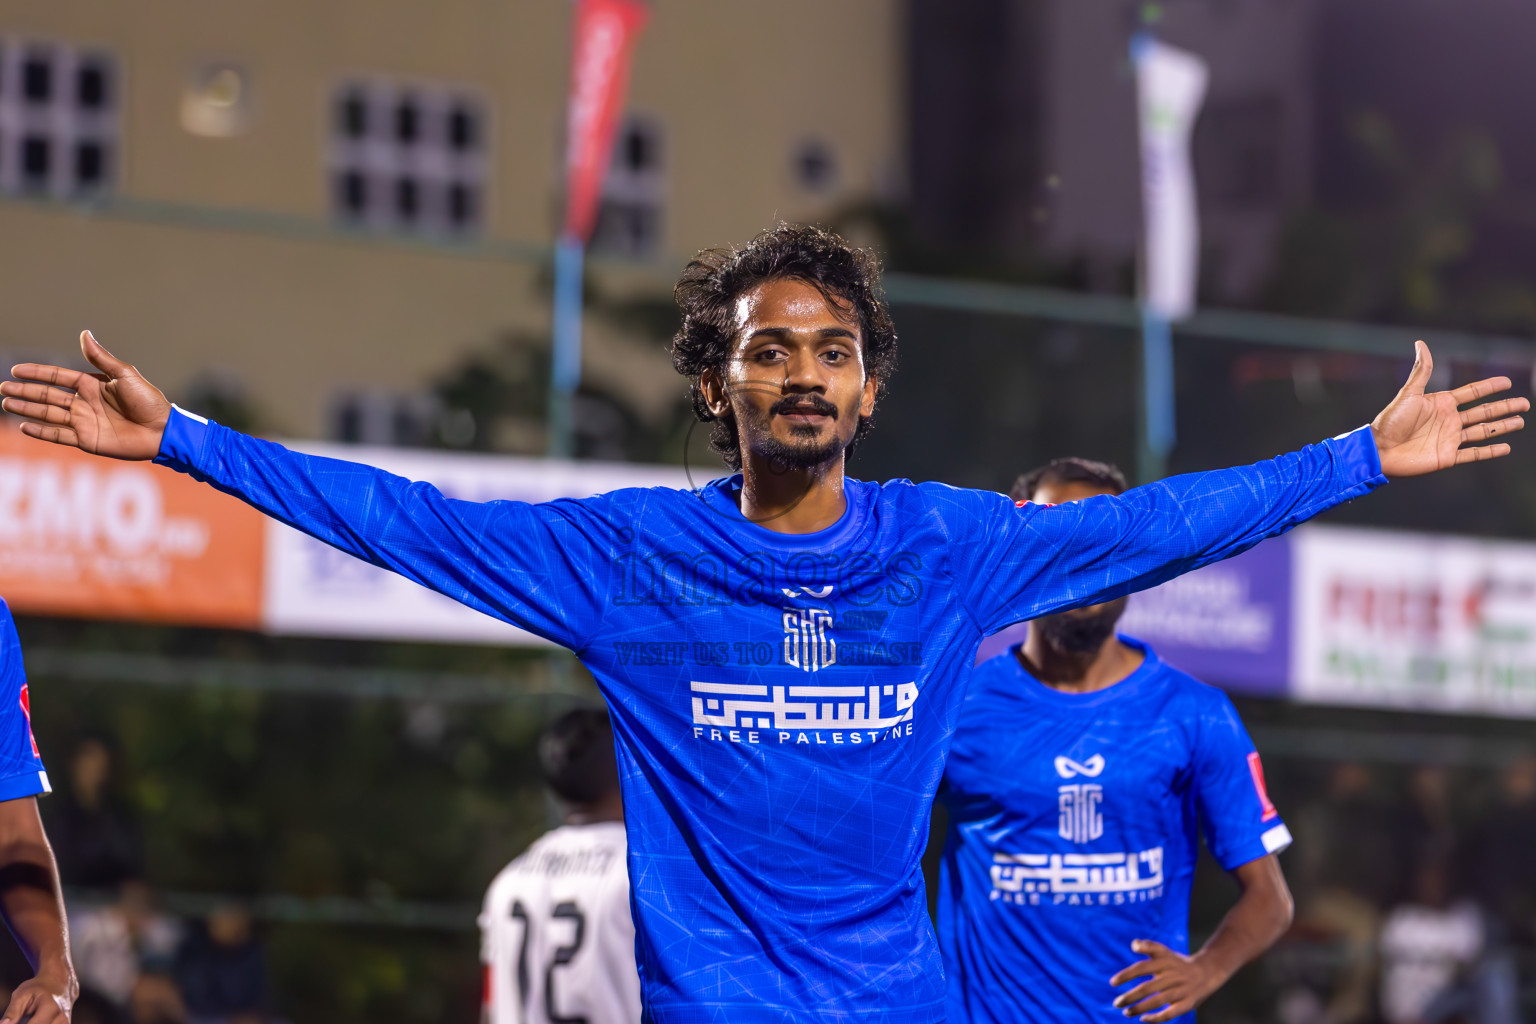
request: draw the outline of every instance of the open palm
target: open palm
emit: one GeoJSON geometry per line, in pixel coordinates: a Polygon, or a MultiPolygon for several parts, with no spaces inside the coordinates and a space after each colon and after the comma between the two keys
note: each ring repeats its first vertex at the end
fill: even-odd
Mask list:
{"type": "Polygon", "coordinates": [[[18,379],[0,385],[4,410],[23,418],[22,431],[30,436],[112,458],[135,460],[154,459],[172,406],[160,390],[148,382],[134,367],[115,358],[87,331],[82,333],[79,344],[86,359],[101,372],[92,374],[56,366],[28,363],[15,366],[11,374],[18,379]]]}
{"type": "Polygon", "coordinates": [[[1397,396],[1371,423],[1385,475],[1392,478],[1422,475],[1465,463],[1501,457],[1510,453],[1509,443],[1475,445],[1521,430],[1530,404],[1526,397],[1509,398],[1464,409],[1459,408],[1509,389],[1513,385],[1507,377],[1491,377],[1450,391],[1425,392],[1434,368],[1429,347],[1420,340],[1415,344],[1416,360],[1409,377],[1397,396]]]}

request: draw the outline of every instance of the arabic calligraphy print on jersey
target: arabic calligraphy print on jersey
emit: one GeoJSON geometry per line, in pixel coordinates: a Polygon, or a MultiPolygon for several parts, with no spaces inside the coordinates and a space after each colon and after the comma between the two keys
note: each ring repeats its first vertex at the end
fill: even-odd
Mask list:
{"type": "Polygon", "coordinates": [[[1036,905],[1043,902],[1087,905],[1132,902],[1161,897],[1164,885],[1163,848],[1159,846],[1140,851],[1084,854],[994,854],[991,870],[993,901],[1036,905]]]}
{"type": "Polygon", "coordinates": [[[739,729],[813,730],[882,730],[911,721],[919,690],[916,683],[857,686],[775,686],[692,681],[690,687],[692,694],[692,717],[694,726],[739,729]],[[895,704],[887,714],[885,703],[895,704]]]}

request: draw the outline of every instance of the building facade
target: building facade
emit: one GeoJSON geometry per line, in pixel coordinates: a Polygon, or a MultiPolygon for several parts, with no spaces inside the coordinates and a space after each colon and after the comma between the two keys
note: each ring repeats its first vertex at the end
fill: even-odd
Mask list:
{"type": "MultiPolygon", "coordinates": [[[[336,433],[338,395],[410,396],[509,332],[548,334],[547,255],[561,203],[561,152],[572,6],[567,0],[443,0],[426,6],[397,0],[141,2],[17,0],[0,13],[0,236],[7,240],[0,347],[14,356],[66,357],[86,326],[176,395],[214,381],[241,391],[271,430],[304,437],[336,433]]],[[[683,258],[700,247],[740,241],[778,219],[817,219],[896,186],[901,171],[900,14],[897,0],[786,0],[770,5],[658,0],[636,52],[630,97],[594,245],[593,286],[620,295],[664,296],[683,258]]],[[[651,415],[673,407],[680,387],[656,338],[589,322],[584,375],[651,415]]],[[[366,440],[393,441],[388,417],[371,416],[366,440]]]]}

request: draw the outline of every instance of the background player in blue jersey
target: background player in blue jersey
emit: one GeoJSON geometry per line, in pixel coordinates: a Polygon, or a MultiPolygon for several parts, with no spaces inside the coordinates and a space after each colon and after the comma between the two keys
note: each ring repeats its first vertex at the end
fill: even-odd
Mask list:
{"type": "Polygon", "coordinates": [[[968,673],[981,638],[1015,622],[1113,598],[1235,553],[1386,481],[1507,453],[1507,444],[1464,448],[1523,426],[1524,398],[1457,409],[1510,386],[1505,377],[1426,395],[1431,360],[1423,345],[1408,384],[1370,426],[1254,466],[1174,478],[1125,493],[1054,508],[1018,507],[1001,494],[898,481],[878,485],[844,477],[845,455],[864,433],[893,367],[896,339],[873,256],[815,228],[780,226],[738,250],[708,250],[689,264],[675,290],[683,321],[672,350],[701,417],[716,424],[715,446],[738,473],[697,490],[633,489],[539,504],[463,501],[367,466],[299,454],[177,410],[139,373],[83,334],[82,349],[101,375],[23,363],[0,389],[28,435],[113,457],[151,460],[189,473],[326,542],[576,651],[605,695],[611,712],[622,785],[642,996],[649,1021],[932,1022],[944,1019],[945,994],[937,942],[928,922],[920,867],[928,821],[968,673]]]}
{"type": "Polygon", "coordinates": [[[52,791],[31,728],[30,696],[18,634],[8,606],[0,600],[0,913],[36,974],[15,988],[0,1024],[67,1024],[79,988],[70,958],[65,912],[56,864],[39,815],[36,797],[52,791]]]}
{"type": "MultiPolygon", "coordinates": [[[[1291,922],[1292,901],[1275,854],[1291,843],[1289,833],[1266,794],[1258,755],[1226,695],[1163,663],[1148,647],[1114,633],[1127,601],[1123,598],[1034,620],[1016,646],[980,665],[964,703],[940,795],[951,815],[941,875],[939,921],[953,1022],[1108,1021],[1136,1015],[1153,1024],[1189,1015],[1238,970],[1278,940],[1291,922]],[[1201,831],[1215,857],[1239,882],[1241,896],[1200,951],[1188,954],[1189,898],[1201,831]]],[[[1112,465],[1063,458],[1020,478],[1010,495],[1017,500],[1057,504],[1124,492],[1126,480],[1112,465]]]]}

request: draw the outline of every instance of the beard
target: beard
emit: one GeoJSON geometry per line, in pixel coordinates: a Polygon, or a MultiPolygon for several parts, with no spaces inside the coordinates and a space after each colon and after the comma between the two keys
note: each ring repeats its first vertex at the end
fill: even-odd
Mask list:
{"type": "Polygon", "coordinates": [[[807,470],[816,468],[834,459],[846,447],[837,435],[818,440],[814,431],[801,432],[797,428],[794,439],[787,441],[766,433],[749,442],[753,450],[776,466],[786,470],[807,470]]]}
{"type": "Polygon", "coordinates": [[[842,416],[836,406],[821,396],[812,394],[785,397],[764,411],[740,410],[746,414],[739,418],[746,446],[757,455],[785,470],[808,470],[827,464],[847,448],[847,441],[841,437],[835,426],[842,416]],[[824,437],[816,426],[805,425],[792,426],[787,440],[774,435],[771,424],[773,416],[784,414],[797,407],[828,415],[834,429],[824,437]]]}
{"type": "Polygon", "coordinates": [[[1098,606],[1043,617],[1034,621],[1033,625],[1039,629],[1043,640],[1050,646],[1067,653],[1082,655],[1095,653],[1115,635],[1115,628],[1128,603],[1128,597],[1122,597],[1098,606]]]}

